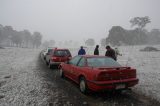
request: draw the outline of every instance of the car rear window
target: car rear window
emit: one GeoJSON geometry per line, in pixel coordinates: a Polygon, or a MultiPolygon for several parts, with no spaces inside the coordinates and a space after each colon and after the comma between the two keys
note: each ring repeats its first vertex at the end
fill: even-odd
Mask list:
{"type": "Polygon", "coordinates": [[[70,50],[58,50],[54,51],[54,54],[52,55],[62,57],[67,56],[71,56],[70,52],[68,51],[70,50]]]}
{"type": "Polygon", "coordinates": [[[112,59],[107,57],[95,57],[91,58],[87,58],[87,62],[88,66],[93,67],[121,67],[121,65],[119,63],[112,59]]]}

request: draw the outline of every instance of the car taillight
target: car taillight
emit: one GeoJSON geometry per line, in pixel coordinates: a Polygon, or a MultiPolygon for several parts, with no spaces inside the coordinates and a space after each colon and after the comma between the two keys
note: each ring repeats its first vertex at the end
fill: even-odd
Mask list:
{"type": "Polygon", "coordinates": [[[135,78],[137,77],[137,74],[136,69],[132,69],[134,70],[132,74],[132,77],[135,78]]]}
{"type": "Polygon", "coordinates": [[[109,74],[107,73],[101,73],[97,75],[96,76],[96,80],[99,81],[103,81],[110,80],[111,79],[109,74]]]}

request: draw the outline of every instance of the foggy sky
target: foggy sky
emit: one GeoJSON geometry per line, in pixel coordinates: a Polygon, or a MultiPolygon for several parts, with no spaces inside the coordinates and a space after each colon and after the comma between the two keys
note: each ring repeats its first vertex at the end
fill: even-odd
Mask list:
{"type": "Polygon", "coordinates": [[[37,31],[41,32],[46,40],[50,39],[59,40],[68,40],[70,39],[78,41],[78,40],[82,41],[88,38],[95,38],[97,42],[102,38],[107,37],[108,33],[112,26],[121,26],[127,29],[131,29],[129,21],[132,18],[138,16],[149,16],[151,19],[151,24],[147,25],[146,29],[151,29],[156,28],[160,29],[160,11],[159,13],[160,7],[160,0],[0,0],[0,22],[3,26],[8,25],[12,26],[15,29],[19,31],[24,29],[28,29],[32,32],[37,31]]]}

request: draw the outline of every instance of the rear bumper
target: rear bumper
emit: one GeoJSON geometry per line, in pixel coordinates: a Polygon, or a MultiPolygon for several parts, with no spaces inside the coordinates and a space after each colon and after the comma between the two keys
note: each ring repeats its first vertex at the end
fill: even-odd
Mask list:
{"type": "Polygon", "coordinates": [[[89,81],[88,79],[87,84],[89,88],[90,89],[94,91],[109,90],[113,90],[117,89],[117,86],[120,85],[124,85],[124,89],[127,89],[125,88],[136,86],[134,85],[138,84],[139,80],[140,79],[134,78],[130,79],[119,80],[105,81],[89,81]]]}
{"type": "Polygon", "coordinates": [[[53,65],[60,65],[62,63],[60,62],[55,62],[51,61],[50,64],[53,65]]]}

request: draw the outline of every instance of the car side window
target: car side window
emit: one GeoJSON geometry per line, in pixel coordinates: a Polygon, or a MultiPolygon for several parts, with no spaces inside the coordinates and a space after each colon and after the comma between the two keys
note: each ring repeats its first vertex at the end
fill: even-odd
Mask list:
{"type": "Polygon", "coordinates": [[[86,62],[85,59],[86,58],[83,58],[79,61],[78,66],[83,67],[84,67],[86,62]]]}
{"type": "Polygon", "coordinates": [[[69,64],[77,65],[79,61],[81,58],[81,56],[77,56],[73,58],[69,61],[69,64]]]}

